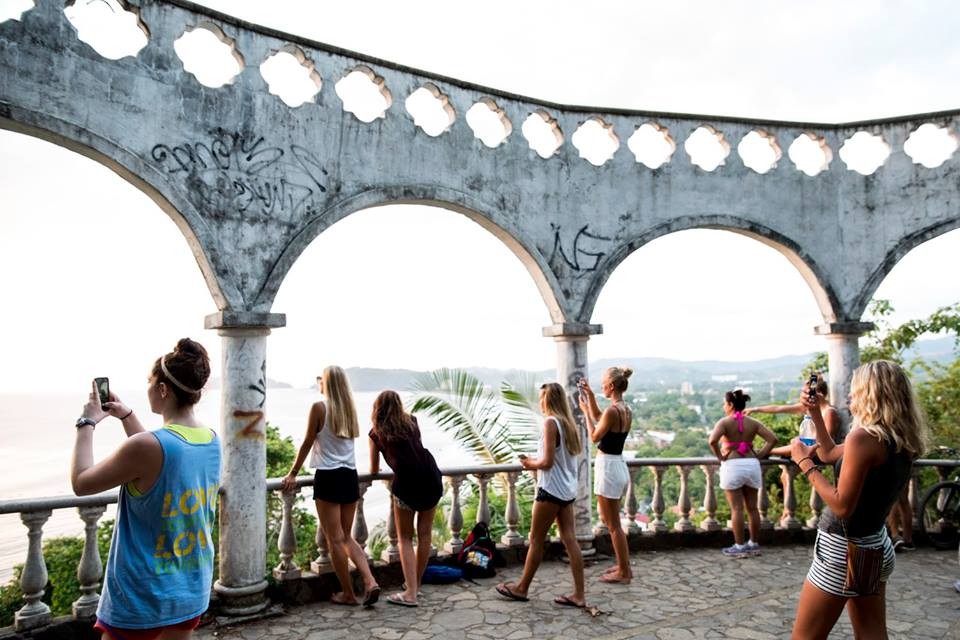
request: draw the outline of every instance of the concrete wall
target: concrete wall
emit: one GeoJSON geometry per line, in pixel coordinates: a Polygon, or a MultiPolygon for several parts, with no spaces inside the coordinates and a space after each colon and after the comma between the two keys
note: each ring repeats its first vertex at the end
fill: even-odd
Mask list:
{"type": "Polygon", "coordinates": [[[876,287],[900,257],[924,240],[960,226],[960,173],[957,154],[935,170],[914,164],[902,149],[907,135],[926,121],[957,130],[960,111],[849,125],[822,125],[581,108],[545,103],[431,75],[265,29],[182,2],[140,2],[139,13],[150,40],[137,56],[108,61],[79,39],[62,12],[62,2],[41,0],[20,19],[0,23],[0,126],[51,140],[101,161],[152,196],[180,226],[191,245],[219,308],[230,313],[269,312],[282,280],[304,248],[329,226],[357,210],[391,202],[433,203],[467,215],[502,239],[524,262],[539,287],[554,323],[589,323],[595,301],[610,274],[629,253],[663,234],[698,227],[730,229],[775,246],[796,266],[810,286],[827,323],[857,321],[876,287]],[[172,44],[187,28],[203,23],[217,25],[234,43],[245,64],[233,83],[217,89],[204,88],[183,66],[172,44]],[[324,84],[313,102],[292,109],[268,91],[258,67],[270,54],[292,43],[313,63],[324,84]],[[361,63],[383,78],[394,100],[385,117],[367,125],[343,109],[333,84],[361,63]],[[429,81],[447,96],[457,118],[450,129],[434,139],[418,128],[403,106],[406,96],[429,81]],[[847,169],[836,152],[848,137],[860,129],[880,135],[893,147],[891,157],[873,174],[866,177],[847,169]],[[581,123],[594,116],[610,124],[621,143],[612,159],[599,168],[581,158],[569,139],[581,123]],[[654,171],[637,162],[626,143],[637,127],[649,121],[666,128],[678,146],[669,163],[654,171]],[[491,98],[512,122],[512,135],[495,150],[481,144],[463,116],[481,98],[491,98]],[[732,148],[725,164],[711,173],[692,165],[682,145],[687,136],[703,123],[721,132],[732,148]],[[785,152],[795,137],[809,130],[824,138],[834,154],[829,169],[812,178],[798,171],[785,152]],[[773,135],[784,154],[775,168],[762,175],[745,166],[735,150],[740,138],[757,128],[773,135]],[[530,149],[519,128],[528,115],[540,109],[552,115],[565,138],[556,155],[545,160],[530,149]]]}

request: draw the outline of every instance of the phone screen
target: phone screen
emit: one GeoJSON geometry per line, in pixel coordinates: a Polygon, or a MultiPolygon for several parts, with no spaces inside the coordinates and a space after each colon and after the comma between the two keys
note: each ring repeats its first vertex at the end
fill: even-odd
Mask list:
{"type": "Polygon", "coordinates": [[[100,377],[95,379],[96,386],[98,391],[100,401],[102,405],[109,402],[110,393],[109,388],[109,380],[105,377],[100,377]]]}

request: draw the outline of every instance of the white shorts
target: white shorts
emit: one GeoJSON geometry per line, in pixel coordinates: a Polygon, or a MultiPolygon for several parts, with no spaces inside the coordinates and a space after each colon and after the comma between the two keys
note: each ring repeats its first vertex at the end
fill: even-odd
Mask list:
{"type": "Polygon", "coordinates": [[[625,494],[630,478],[627,466],[621,455],[609,455],[598,451],[594,461],[594,494],[612,499],[620,499],[625,494]]]}
{"type": "Polygon", "coordinates": [[[758,458],[732,458],[722,462],[720,466],[720,488],[726,490],[734,490],[739,489],[745,485],[757,489],[761,488],[762,481],[761,468],[758,458]]]}

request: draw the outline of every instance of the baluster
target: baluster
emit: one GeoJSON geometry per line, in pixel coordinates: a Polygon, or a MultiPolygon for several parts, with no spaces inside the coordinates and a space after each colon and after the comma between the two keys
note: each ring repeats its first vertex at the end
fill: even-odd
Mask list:
{"type": "Polygon", "coordinates": [[[370,487],[370,482],[359,482],[359,497],[352,526],[351,535],[364,551],[368,561],[370,556],[366,548],[366,544],[369,534],[364,511],[364,498],[366,490],[370,487]]]}
{"type": "Polygon", "coordinates": [[[490,474],[478,474],[477,479],[479,486],[479,501],[477,510],[476,521],[489,525],[490,521],[490,512],[488,500],[488,483],[491,477],[490,474]]]}
{"type": "Polygon", "coordinates": [[[327,545],[327,542],[321,526],[318,521],[315,540],[318,551],[318,557],[311,562],[311,570],[317,574],[328,572],[332,570],[332,565],[327,545]]]}
{"type": "Polygon", "coordinates": [[[680,476],[680,492],[678,500],[678,507],[682,517],[675,524],[675,530],[682,532],[690,532],[696,529],[689,517],[691,509],[691,504],[688,487],[688,479],[690,467],[683,465],[678,465],[678,469],[680,476]]]}
{"type": "Polygon", "coordinates": [[[272,571],[274,578],[279,581],[299,579],[302,572],[293,560],[297,550],[297,541],[292,520],[292,509],[299,492],[299,487],[290,491],[281,491],[280,496],[282,503],[282,517],[280,531],[278,537],[277,546],[280,553],[280,562],[272,571]]]}
{"type": "Polygon", "coordinates": [[[792,463],[782,466],[787,476],[787,480],[784,489],[784,505],[785,513],[780,522],[780,527],[787,529],[798,529],[802,527],[800,521],[795,517],[797,504],[796,500],[795,483],[795,479],[798,472],[798,467],[792,463]]]}
{"type": "Polygon", "coordinates": [[[806,523],[809,528],[815,529],[818,527],[824,504],[822,499],[818,493],[811,486],[811,495],[809,501],[809,505],[813,515],[808,519],[806,523]]]}
{"type": "Polygon", "coordinates": [[[501,543],[509,547],[523,546],[524,542],[523,538],[518,532],[519,517],[520,513],[516,493],[516,483],[519,477],[519,472],[509,472],[506,474],[507,480],[507,503],[505,517],[507,529],[506,533],[501,537],[501,543]]]}
{"type": "Polygon", "coordinates": [[[106,509],[105,505],[78,507],[78,512],[84,523],[85,535],[84,545],[77,574],[81,595],[72,605],[73,619],[87,619],[95,616],[99,598],[97,591],[102,575],[103,567],[97,542],[98,521],[106,509]]]}
{"type": "Polygon", "coordinates": [[[628,467],[628,471],[630,480],[627,490],[626,503],[626,510],[628,518],[628,523],[626,531],[627,535],[634,534],[638,534],[642,531],[636,521],[638,506],[636,495],[636,490],[635,486],[637,471],[636,467],[628,467]]]}
{"type": "Polygon", "coordinates": [[[703,505],[707,515],[703,520],[700,527],[705,531],[716,531],[721,529],[720,523],[716,520],[717,502],[716,494],[714,488],[714,482],[716,471],[716,466],[708,464],[700,466],[705,475],[705,493],[703,505]]]}
{"type": "Polygon", "coordinates": [[[395,516],[395,502],[391,493],[389,497],[389,508],[386,526],[388,545],[381,554],[381,560],[387,563],[392,563],[399,562],[400,558],[398,543],[398,537],[395,516]]]}
{"type": "Polygon", "coordinates": [[[21,576],[20,585],[25,603],[23,607],[16,612],[14,618],[14,630],[20,632],[44,626],[51,622],[51,611],[47,604],[41,602],[48,576],[42,552],[42,527],[52,514],[50,510],[26,512],[20,514],[21,520],[28,528],[28,548],[26,562],[21,576]]]}
{"type": "Polygon", "coordinates": [[[774,528],[774,524],[769,518],[769,496],[767,488],[765,470],[762,466],[761,481],[761,486],[758,493],[758,508],[760,515],[760,526],[761,530],[768,530],[774,528]]]}
{"type": "Polygon", "coordinates": [[[655,518],[650,523],[650,527],[654,533],[659,534],[666,533],[668,528],[663,518],[664,509],[665,507],[662,492],[662,478],[665,468],[658,466],[654,466],[650,468],[654,476],[654,488],[651,507],[655,518]]]}
{"type": "Polygon", "coordinates": [[[444,546],[445,551],[451,554],[458,554],[463,545],[463,541],[460,536],[463,525],[463,520],[460,503],[460,487],[463,480],[463,476],[455,475],[450,477],[451,495],[451,506],[449,518],[449,527],[451,535],[450,539],[444,546]]]}
{"type": "Polygon", "coordinates": [[[911,508],[913,528],[915,532],[920,526],[920,521],[921,515],[919,512],[920,490],[919,469],[914,466],[911,473],[909,484],[908,497],[911,508]]]}

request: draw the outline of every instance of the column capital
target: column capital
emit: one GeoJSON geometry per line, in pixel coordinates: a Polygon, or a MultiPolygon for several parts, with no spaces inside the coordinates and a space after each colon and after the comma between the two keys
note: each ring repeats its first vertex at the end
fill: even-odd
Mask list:
{"type": "Polygon", "coordinates": [[[208,315],[204,319],[205,329],[219,330],[224,329],[232,329],[269,330],[273,328],[285,327],[286,321],[285,314],[279,313],[240,311],[227,309],[208,315]]]}
{"type": "Polygon", "coordinates": [[[547,337],[560,338],[564,337],[575,338],[579,337],[583,338],[587,338],[591,335],[603,334],[603,326],[600,324],[595,324],[571,322],[572,323],[564,322],[543,327],[542,332],[543,337],[547,337]]]}
{"type": "Polygon", "coordinates": [[[814,327],[814,334],[826,336],[833,335],[862,335],[875,329],[876,325],[872,322],[850,321],[840,322],[827,323],[814,327]]]}

